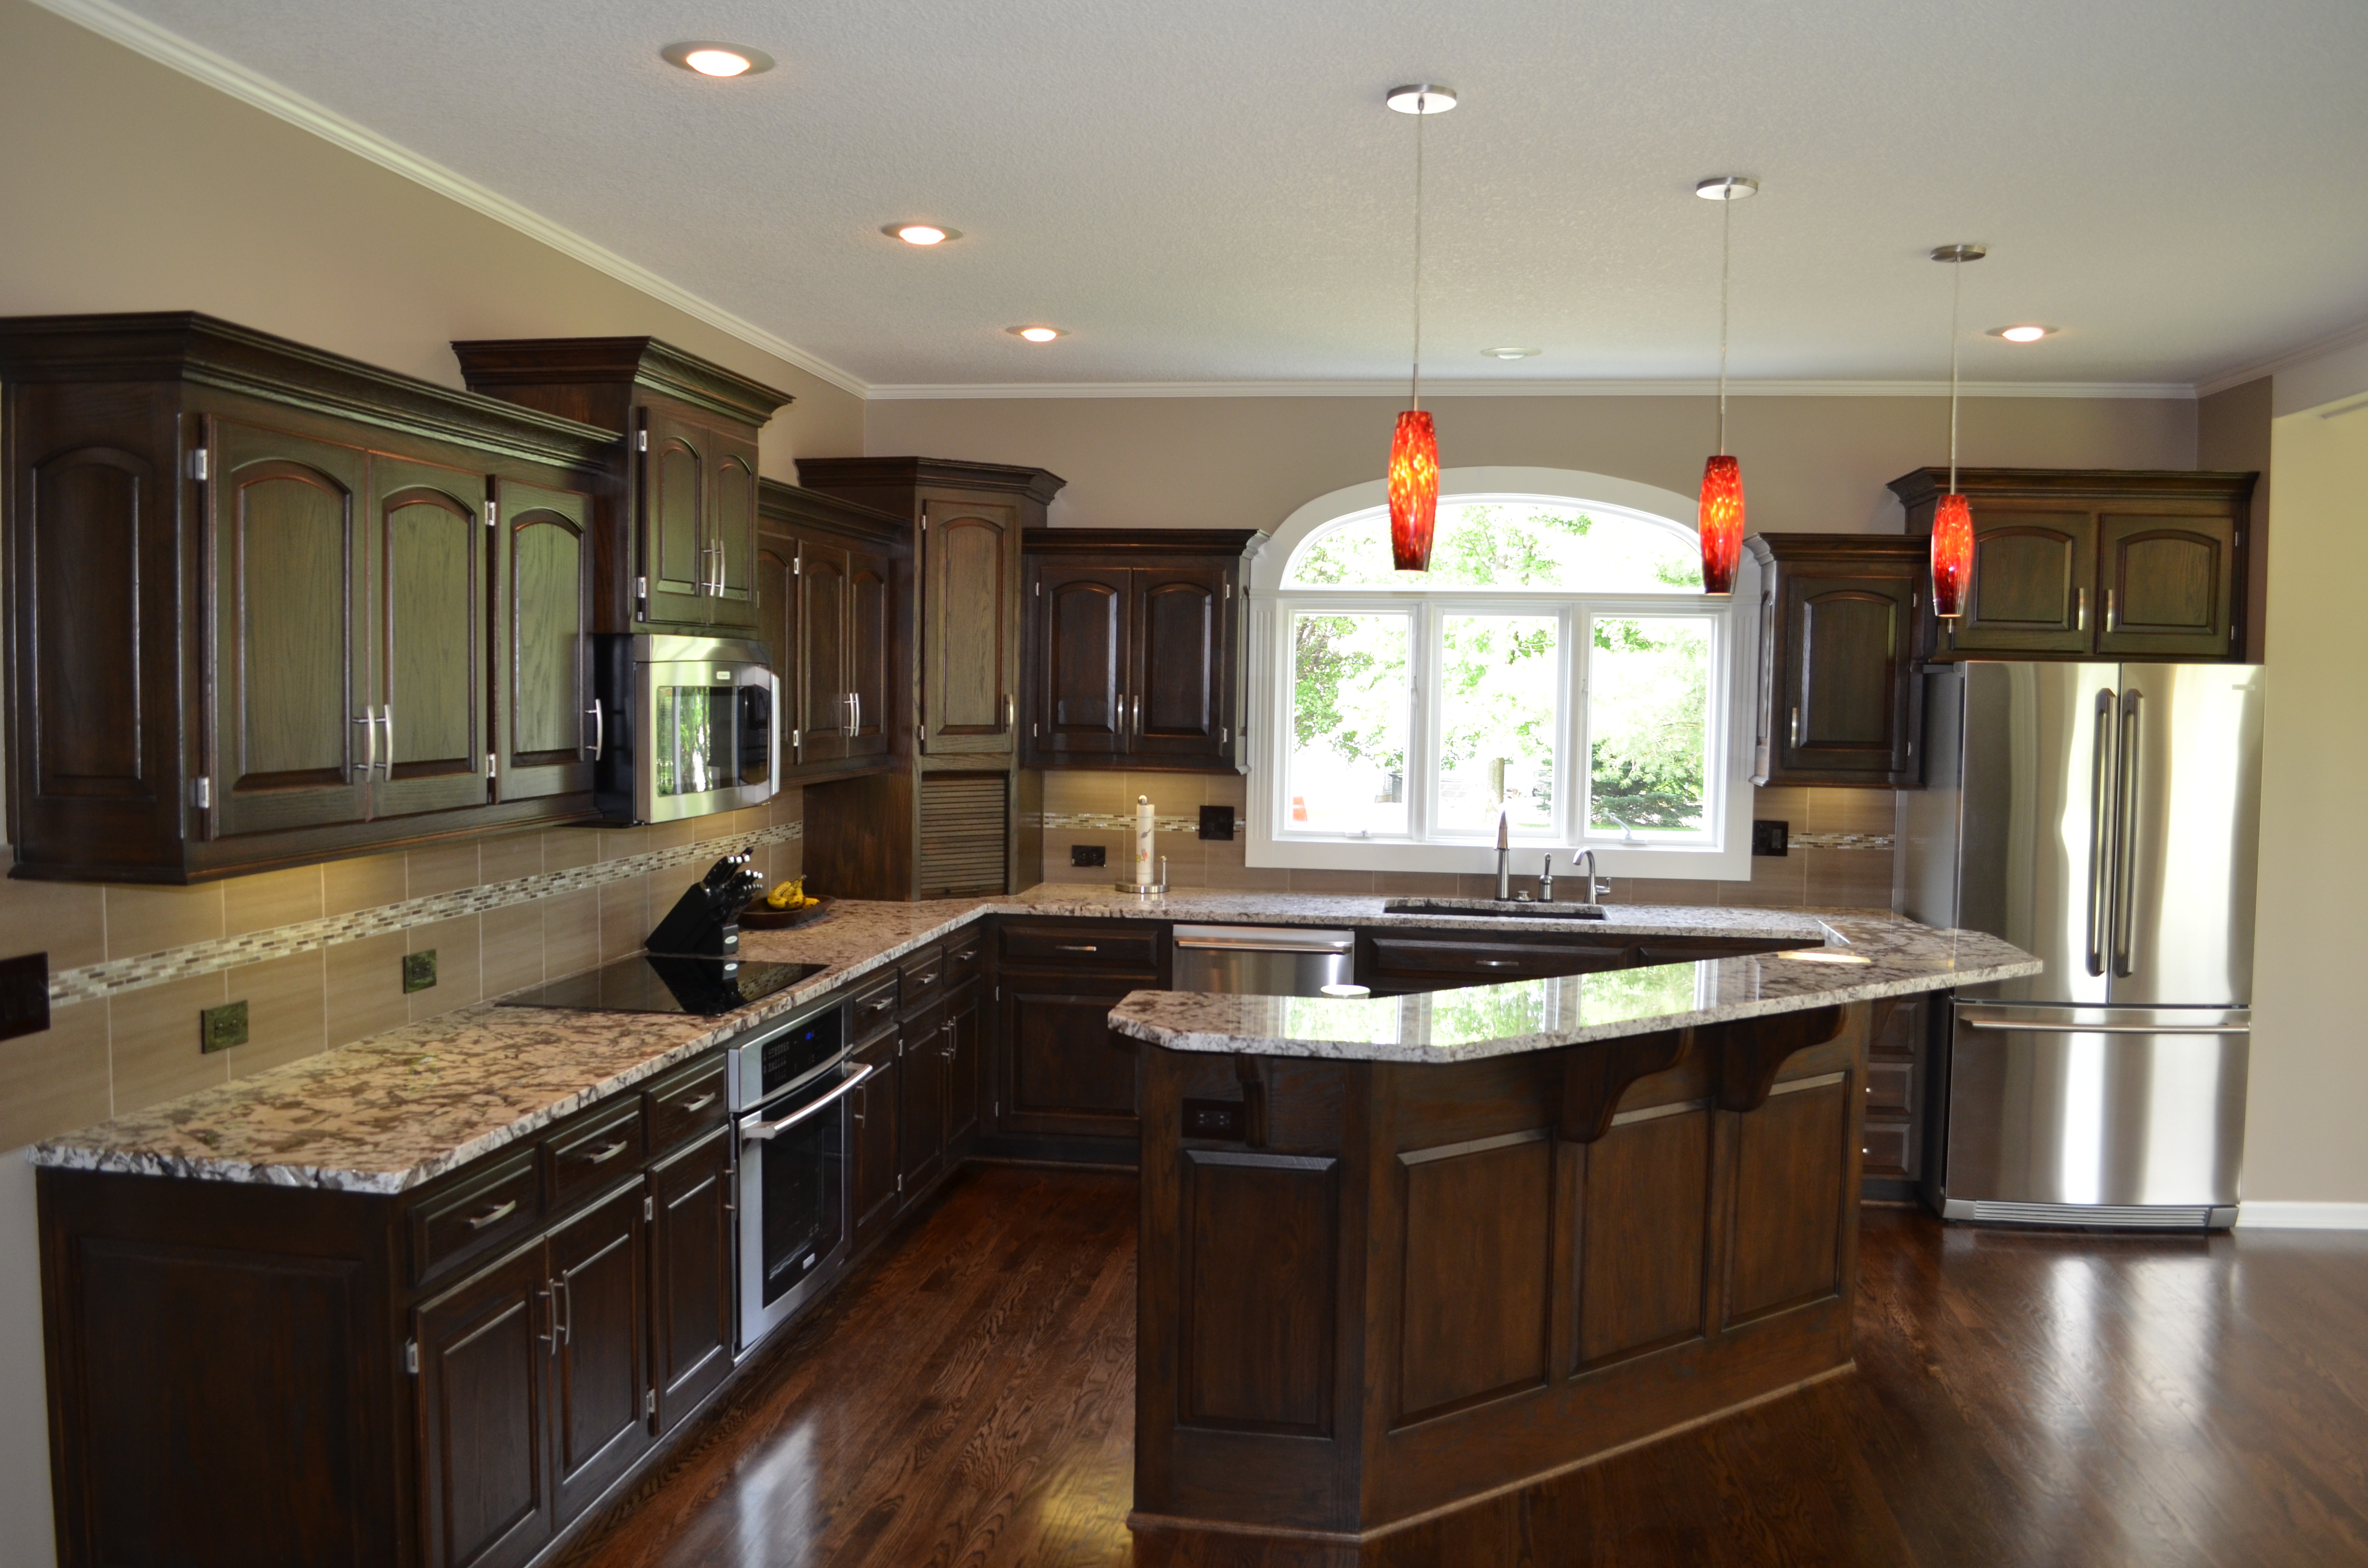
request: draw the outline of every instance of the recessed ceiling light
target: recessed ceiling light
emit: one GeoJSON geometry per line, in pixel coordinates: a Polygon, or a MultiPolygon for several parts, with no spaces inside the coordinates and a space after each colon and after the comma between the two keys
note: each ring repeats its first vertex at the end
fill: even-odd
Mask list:
{"type": "Polygon", "coordinates": [[[1537,356],[1543,351],[1536,347],[1502,347],[1481,349],[1482,356],[1504,361],[1514,361],[1537,356]]]}
{"type": "Polygon", "coordinates": [[[2018,344],[2036,342],[2054,334],[2058,329],[2036,324],[2024,324],[1989,329],[1989,335],[2018,344]]]}
{"type": "Polygon", "coordinates": [[[1061,329],[1041,324],[1011,326],[1006,330],[1010,334],[1031,343],[1042,344],[1052,342],[1065,335],[1061,329]]]}
{"type": "Polygon", "coordinates": [[[937,225],[915,222],[911,223],[894,223],[883,226],[882,233],[915,246],[931,246],[961,238],[962,231],[937,225]]]}
{"type": "Polygon", "coordinates": [[[762,51],[743,45],[709,41],[685,41],[668,45],[660,51],[666,62],[711,78],[730,78],[763,73],[774,67],[774,59],[762,51]]]}
{"type": "Polygon", "coordinates": [[[1739,176],[1720,176],[1707,177],[1698,181],[1693,193],[1702,199],[1728,201],[1745,199],[1756,195],[1759,187],[1757,178],[1739,176]]]}
{"type": "Polygon", "coordinates": [[[1459,97],[1452,88],[1435,84],[1424,83],[1401,85],[1390,89],[1384,97],[1387,107],[1395,111],[1411,115],[1432,115],[1445,112],[1456,107],[1459,97]]]}

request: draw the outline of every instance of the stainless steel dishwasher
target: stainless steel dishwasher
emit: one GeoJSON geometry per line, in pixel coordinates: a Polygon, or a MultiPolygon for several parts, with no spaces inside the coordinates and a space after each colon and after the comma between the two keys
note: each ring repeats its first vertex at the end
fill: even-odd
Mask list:
{"type": "Polygon", "coordinates": [[[1326,985],[1344,985],[1351,980],[1354,933],[1339,929],[1178,925],[1173,931],[1173,987],[1176,991],[1316,997],[1326,985]]]}

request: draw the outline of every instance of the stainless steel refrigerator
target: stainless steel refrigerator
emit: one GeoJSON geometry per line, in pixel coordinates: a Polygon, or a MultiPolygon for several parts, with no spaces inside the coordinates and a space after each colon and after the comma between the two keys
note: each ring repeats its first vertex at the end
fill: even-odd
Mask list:
{"type": "Polygon", "coordinates": [[[2257,665],[1974,663],[1936,668],[1927,675],[1926,788],[1899,797],[1901,908],[1920,922],[1989,931],[2046,960],[2042,975],[1958,991],[1934,1034],[1937,1177],[1928,1170],[1928,1190],[1946,1218],[2021,1223],[2226,1227],[2237,1204],[2249,1032],[2263,672],[2257,665]]]}

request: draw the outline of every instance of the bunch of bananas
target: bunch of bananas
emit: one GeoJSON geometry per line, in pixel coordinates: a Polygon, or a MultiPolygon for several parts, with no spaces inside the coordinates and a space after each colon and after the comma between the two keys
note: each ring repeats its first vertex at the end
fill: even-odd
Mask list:
{"type": "Polygon", "coordinates": [[[768,893],[765,901],[768,907],[777,911],[794,911],[817,905],[821,901],[817,898],[807,895],[803,887],[803,878],[780,883],[768,893]]]}

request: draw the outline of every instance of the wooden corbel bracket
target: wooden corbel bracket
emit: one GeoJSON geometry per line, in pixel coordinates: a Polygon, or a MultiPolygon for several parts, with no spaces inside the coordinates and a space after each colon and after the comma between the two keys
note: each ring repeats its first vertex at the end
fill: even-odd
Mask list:
{"type": "Polygon", "coordinates": [[[1842,1032],[1845,1011],[1838,1006],[1702,1027],[1695,1030],[1697,1047],[1704,1051],[1714,1068],[1717,1107],[1738,1114],[1755,1111],[1766,1103],[1782,1063],[1798,1051],[1831,1041],[1842,1032]]]}
{"type": "Polygon", "coordinates": [[[1644,1077],[1673,1068],[1685,1060],[1693,1042],[1694,1029],[1674,1029],[1570,1048],[1563,1052],[1563,1104],[1558,1133],[1563,1141],[1588,1144],[1601,1139],[1610,1128],[1620,1101],[1630,1086],[1644,1077]]]}

